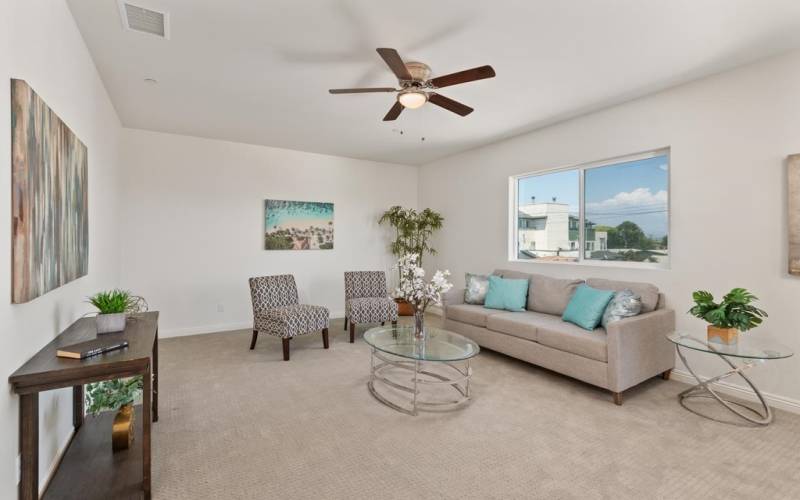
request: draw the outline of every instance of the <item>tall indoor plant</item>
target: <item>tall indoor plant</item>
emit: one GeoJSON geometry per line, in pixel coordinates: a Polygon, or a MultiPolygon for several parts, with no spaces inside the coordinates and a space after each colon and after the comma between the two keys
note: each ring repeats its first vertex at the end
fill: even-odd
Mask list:
{"type": "MultiPolygon", "coordinates": [[[[416,210],[399,206],[393,206],[382,214],[379,220],[379,224],[389,224],[395,231],[395,236],[390,245],[391,252],[399,259],[408,254],[413,254],[418,256],[417,264],[420,268],[425,253],[436,255],[436,249],[430,246],[429,240],[435,231],[442,228],[444,219],[442,215],[428,208],[418,212],[416,210]]],[[[399,296],[397,299],[401,315],[409,316],[413,314],[413,308],[399,296]]]]}
{"type": "Polygon", "coordinates": [[[736,344],[738,333],[747,331],[761,324],[764,318],[768,316],[766,312],[752,305],[758,298],[746,289],[742,288],[733,288],[718,304],[714,300],[714,296],[709,292],[700,290],[693,293],[693,298],[695,305],[688,311],[692,315],[708,322],[707,333],[709,341],[725,344],[736,344]]]}

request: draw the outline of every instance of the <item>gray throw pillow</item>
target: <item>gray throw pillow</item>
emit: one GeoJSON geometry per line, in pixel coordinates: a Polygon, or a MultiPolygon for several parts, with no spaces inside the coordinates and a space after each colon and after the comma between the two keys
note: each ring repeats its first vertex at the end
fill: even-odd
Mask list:
{"type": "Polygon", "coordinates": [[[638,315],[642,310],[642,301],[641,297],[630,289],[625,289],[615,293],[614,297],[606,308],[601,321],[603,328],[606,329],[609,323],[621,320],[621,319],[638,315]]]}
{"type": "Polygon", "coordinates": [[[465,292],[464,302],[468,304],[483,305],[485,300],[488,289],[488,276],[466,273],[465,276],[466,287],[465,292]]]}

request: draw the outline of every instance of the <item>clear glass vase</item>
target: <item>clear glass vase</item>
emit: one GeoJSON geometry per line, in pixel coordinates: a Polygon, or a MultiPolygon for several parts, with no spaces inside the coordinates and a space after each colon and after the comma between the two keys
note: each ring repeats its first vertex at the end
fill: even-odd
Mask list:
{"type": "Polygon", "coordinates": [[[414,314],[414,325],[415,329],[414,330],[415,338],[420,339],[424,338],[424,311],[420,309],[415,309],[414,314]]]}

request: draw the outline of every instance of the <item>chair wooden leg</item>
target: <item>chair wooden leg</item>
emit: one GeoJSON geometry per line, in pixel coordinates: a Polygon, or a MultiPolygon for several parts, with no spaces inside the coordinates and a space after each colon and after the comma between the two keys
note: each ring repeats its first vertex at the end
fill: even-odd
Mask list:
{"type": "Polygon", "coordinates": [[[329,347],[329,341],[328,328],[324,328],[322,331],[322,336],[324,349],[328,349],[329,347]]]}
{"type": "Polygon", "coordinates": [[[251,343],[250,346],[250,350],[253,350],[256,344],[257,339],[258,335],[258,330],[254,329],[252,335],[251,343]]]}
{"type": "Polygon", "coordinates": [[[397,327],[397,322],[398,324],[397,320],[393,320],[395,321],[392,321],[392,327],[395,328],[397,327]]]}
{"type": "Polygon", "coordinates": [[[351,320],[350,325],[350,343],[354,343],[355,339],[355,322],[354,324],[351,320]]]}
{"type": "Polygon", "coordinates": [[[284,361],[289,361],[290,359],[290,338],[282,338],[283,356],[284,361]]]}
{"type": "Polygon", "coordinates": [[[622,393],[620,392],[612,392],[614,403],[620,407],[623,403],[622,393]]]}
{"type": "Polygon", "coordinates": [[[381,326],[384,326],[385,325],[385,321],[382,321],[381,324],[381,326]]]}
{"type": "Polygon", "coordinates": [[[667,370],[661,373],[661,378],[664,380],[669,380],[671,375],[671,371],[673,370],[669,369],[671,370],[667,370]]]}
{"type": "Polygon", "coordinates": [[[347,331],[348,327],[348,323],[349,319],[346,317],[345,316],[344,326],[344,330],[347,331]]]}

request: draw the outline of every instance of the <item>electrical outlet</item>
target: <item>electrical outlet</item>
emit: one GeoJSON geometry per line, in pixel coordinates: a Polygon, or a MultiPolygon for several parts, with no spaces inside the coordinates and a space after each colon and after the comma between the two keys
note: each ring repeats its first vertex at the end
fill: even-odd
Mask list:
{"type": "Polygon", "coordinates": [[[16,457],[15,464],[15,481],[18,485],[21,479],[21,456],[19,453],[16,457]]]}
{"type": "Polygon", "coordinates": [[[223,304],[218,304],[217,307],[217,312],[221,313],[224,312],[224,308],[223,304]]]}

